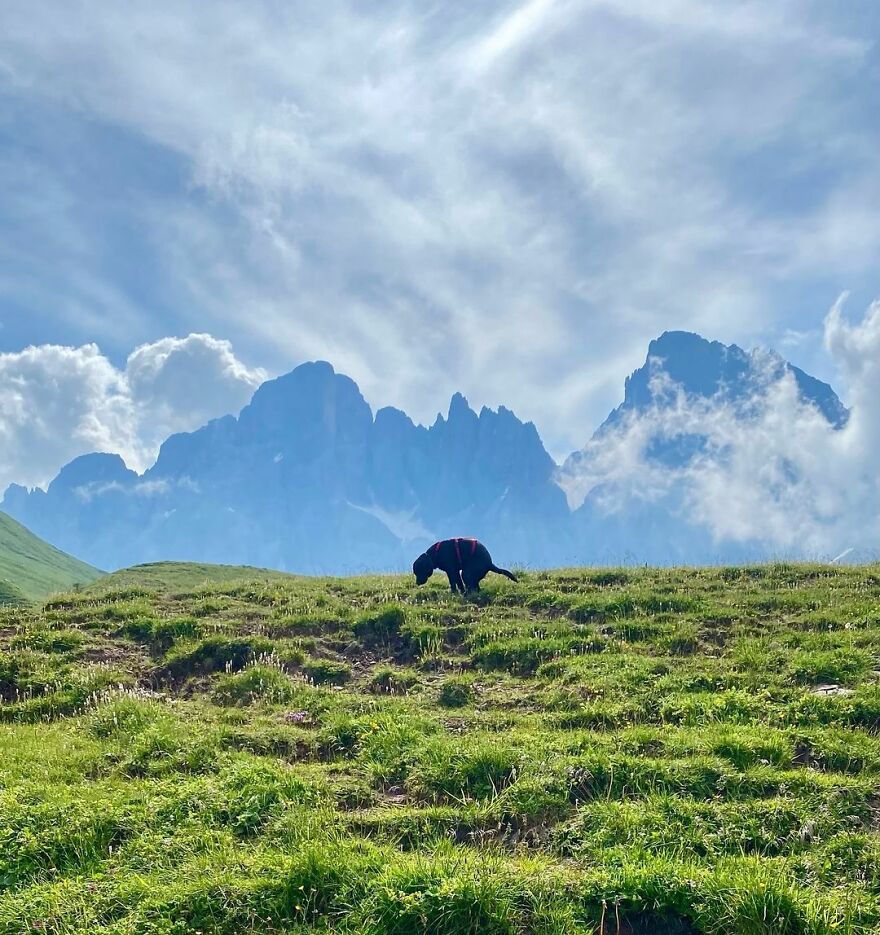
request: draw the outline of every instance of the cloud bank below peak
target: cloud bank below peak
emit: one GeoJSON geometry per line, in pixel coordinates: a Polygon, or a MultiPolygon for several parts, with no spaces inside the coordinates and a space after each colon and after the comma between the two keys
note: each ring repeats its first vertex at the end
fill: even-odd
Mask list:
{"type": "Polygon", "coordinates": [[[561,481],[573,506],[584,503],[605,516],[624,515],[637,504],[647,511],[672,509],[682,524],[707,529],[714,544],[739,543],[756,555],[767,552],[827,558],[853,548],[863,556],[880,554],[880,422],[875,403],[880,396],[880,301],[872,304],[858,323],[844,320],[842,295],[824,321],[824,343],[848,390],[851,407],[846,423],[836,428],[816,405],[803,397],[792,371],[780,373],[771,356],[762,375],[758,355],[756,380],[746,397],[733,401],[720,393],[709,396],[687,394],[658,366],[650,386],[656,402],[642,411],[632,411],[606,431],[600,432],[563,467],[561,481]],[[675,463],[655,453],[677,449],[689,452],[675,463]]]}

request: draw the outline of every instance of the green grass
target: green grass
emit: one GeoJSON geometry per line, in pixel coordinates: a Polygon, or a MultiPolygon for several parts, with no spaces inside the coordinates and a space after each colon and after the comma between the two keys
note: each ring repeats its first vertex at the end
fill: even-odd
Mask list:
{"type": "Polygon", "coordinates": [[[236,583],[262,581],[295,581],[295,576],[282,572],[248,566],[241,566],[175,562],[157,562],[134,566],[110,573],[94,583],[89,590],[95,593],[133,588],[143,588],[160,591],[185,591],[220,583],[228,586],[236,583]]]}
{"type": "Polygon", "coordinates": [[[44,600],[50,595],[70,589],[76,585],[85,585],[101,577],[102,572],[62,552],[35,536],[23,526],[4,513],[0,513],[0,605],[44,600]]]}
{"type": "Polygon", "coordinates": [[[608,569],[524,573],[519,583],[492,579],[477,598],[452,597],[437,581],[417,590],[408,577],[310,579],[249,569],[164,563],[126,570],[44,604],[0,609],[0,933],[52,932],[67,935],[287,932],[584,935],[767,933],[872,933],[880,927],[880,568],[780,564],[732,569],[608,569]]]}

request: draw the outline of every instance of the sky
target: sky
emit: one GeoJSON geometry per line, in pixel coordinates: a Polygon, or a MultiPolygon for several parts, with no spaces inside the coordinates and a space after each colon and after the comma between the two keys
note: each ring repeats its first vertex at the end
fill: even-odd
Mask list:
{"type": "Polygon", "coordinates": [[[743,347],[768,346],[836,387],[846,402],[861,390],[827,338],[829,310],[857,320],[880,294],[880,6],[874,1],[564,0],[341,3],[136,1],[122,5],[76,0],[3,0],[0,20],[0,483],[45,484],[73,455],[96,449],[120,451],[132,467],[145,469],[164,436],[241,407],[262,379],[321,358],[355,379],[374,409],[391,404],[428,423],[461,390],[474,406],[504,404],[535,425],[557,459],[582,446],[622,395],[624,377],[644,361],[648,342],[666,329],[685,329],[743,347]]]}

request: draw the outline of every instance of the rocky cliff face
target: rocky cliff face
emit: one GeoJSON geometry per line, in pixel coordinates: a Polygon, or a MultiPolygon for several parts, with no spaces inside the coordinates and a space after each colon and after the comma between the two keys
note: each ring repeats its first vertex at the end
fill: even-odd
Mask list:
{"type": "MultiPolygon", "coordinates": [[[[674,404],[678,396],[726,401],[744,419],[760,387],[786,373],[792,376],[803,399],[812,403],[838,428],[848,415],[833,390],[774,355],[746,352],[682,332],[668,332],[650,344],[647,360],[626,382],[624,401],[599,428],[588,448],[571,456],[560,470],[546,452],[534,424],[521,422],[508,408],[473,410],[461,394],[453,396],[447,413],[429,427],[415,425],[403,411],[388,407],[373,414],[354,382],[324,362],[309,363],[262,385],[239,415],[214,420],[195,432],[171,436],[163,445],[154,466],[142,476],[130,471],[116,454],[91,454],[65,466],[46,491],[9,487],[1,507],[55,545],[105,569],[163,559],[251,564],[307,573],[346,573],[407,569],[416,555],[438,538],[471,534],[485,540],[500,563],[542,566],[611,561],[702,561],[738,557],[742,549],[733,544],[720,551],[704,531],[682,519],[678,491],[649,501],[633,496],[616,512],[604,508],[601,483],[571,510],[562,487],[590,467],[589,460],[629,418],[674,404]]],[[[701,451],[699,432],[688,437],[658,438],[650,456],[673,470],[701,451]]]]}

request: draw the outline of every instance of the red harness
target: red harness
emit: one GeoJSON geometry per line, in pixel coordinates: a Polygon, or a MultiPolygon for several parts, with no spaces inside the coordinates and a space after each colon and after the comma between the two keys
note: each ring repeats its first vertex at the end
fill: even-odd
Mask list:
{"type": "MultiPolygon", "coordinates": [[[[454,544],[459,569],[463,568],[460,544],[463,541],[471,543],[471,554],[473,555],[475,551],[477,543],[477,540],[473,538],[456,538],[451,540],[454,544]]],[[[438,552],[443,542],[441,541],[437,541],[432,548],[434,552],[438,552]]]]}

